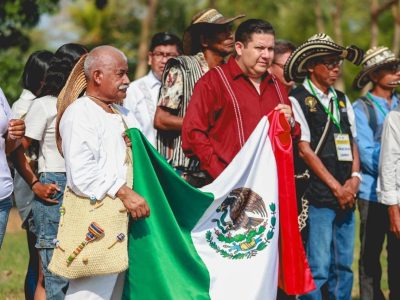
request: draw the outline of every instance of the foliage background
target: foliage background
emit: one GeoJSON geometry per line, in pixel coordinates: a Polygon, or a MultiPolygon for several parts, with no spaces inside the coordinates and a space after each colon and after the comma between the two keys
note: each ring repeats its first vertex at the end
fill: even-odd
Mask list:
{"type": "MultiPolygon", "coordinates": [[[[373,44],[386,45],[398,52],[399,45],[395,37],[400,35],[395,29],[400,27],[399,0],[369,0],[365,1],[351,0],[279,0],[248,1],[236,0],[3,0],[0,4],[0,84],[10,103],[16,100],[21,92],[20,79],[25,61],[34,50],[43,49],[55,50],[65,42],[77,42],[86,45],[89,49],[100,44],[111,44],[125,52],[129,60],[131,79],[142,75],[146,66],[146,56],[148,43],[152,34],[159,31],[168,31],[181,36],[194,13],[207,7],[215,7],[225,15],[246,14],[246,18],[259,18],[266,19],[274,25],[278,38],[288,39],[299,45],[309,37],[322,30],[344,45],[354,44],[366,50],[373,44]],[[376,35],[371,26],[374,21],[379,31],[376,35]],[[149,14],[154,7],[154,16],[149,14]],[[140,52],[140,46],[146,51],[140,52]],[[142,35],[147,30],[148,34],[142,35]]],[[[351,88],[352,81],[359,68],[346,63],[343,70],[344,85],[338,85],[354,99],[360,93],[351,88]]]]}

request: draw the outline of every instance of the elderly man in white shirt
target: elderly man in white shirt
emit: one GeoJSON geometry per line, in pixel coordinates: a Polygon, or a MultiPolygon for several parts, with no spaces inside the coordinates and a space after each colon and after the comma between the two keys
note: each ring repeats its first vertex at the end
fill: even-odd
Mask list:
{"type": "Polygon", "coordinates": [[[123,103],[124,106],[133,113],[143,128],[143,133],[150,142],[154,145],[156,132],[153,126],[154,117],[161,85],[161,77],[167,62],[169,58],[176,57],[182,53],[182,41],[176,36],[167,32],[160,32],[155,34],[152,38],[148,55],[148,64],[151,68],[147,75],[132,82],[127,91],[127,95],[123,103]]]}
{"type": "MultiPolygon", "coordinates": [[[[126,95],[126,90],[129,84],[127,59],[123,53],[117,49],[110,46],[101,46],[91,50],[84,63],[87,82],[86,94],[69,105],[61,117],[60,126],[60,133],[62,140],[62,148],[66,164],[67,180],[67,185],[74,193],[92,199],[101,200],[107,195],[113,198],[118,197],[135,220],[149,216],[150,211],[146,201],[129,187],[126,182],[127,167],[125,163],[126,155],[126,145],[123,136],[125,120],[128,127],[140,127],[134,116],[125,109],[114,104],[120,102],[126,95]],[[115,114],[115,110],[119,110],[120,114],[115,114]]],[[[117,299],[121,297],[123,285],[123,273],[71,280],[66,299],[117,299]]]]}

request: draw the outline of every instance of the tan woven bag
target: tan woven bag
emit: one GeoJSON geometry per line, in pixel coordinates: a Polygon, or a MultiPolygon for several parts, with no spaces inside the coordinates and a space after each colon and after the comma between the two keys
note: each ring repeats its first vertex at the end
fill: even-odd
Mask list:
{"type": "Polygon", "coordinates": [[[114,199],[106,197],[95,205],[91,204],[88,198],[80,197],[75,194],[68,188],[65,189],[63,201],[63,206],[65,209],[65,214],[61,216],[58,230],[57,239],[60,245],[55,249],[48,269],[55,274],[69,279],[123,272],[128,268],[127,237],[128,221],[128,215],[122,202],[119,198],[114,199]],[[71,263],[68,263],[68,258],[85,239],[88,228],[92,222],[96,222],[104,231],[104,235],[100,238],[88,243],[75,258],[71,263]],[[117,235],[122,233],[125,235],[125,239],[121,241],[117,241],[117,235]]]}

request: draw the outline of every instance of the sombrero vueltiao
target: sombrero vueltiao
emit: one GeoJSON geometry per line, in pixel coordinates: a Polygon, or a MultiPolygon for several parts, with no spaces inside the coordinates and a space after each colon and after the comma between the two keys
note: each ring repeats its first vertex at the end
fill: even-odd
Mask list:
{"type": "Polygon", "coordinates": [[[356,65],[360,64],[363,57],[363,50],[357,47],[352,45],[346,48],[343,47],[337,44],[327,35],[323,33],[319,33],[309,38],[306,42],[299,46],[292,54],[287,61],[284,67],[284,76],[287,81],[301,81],[307,76],[307,62],[311,59],[318,57],[330,55],[336,55],[351,62],[356,65]]]}
{"type": "Polygon", "coordinates": [[[200,39],[201,26],[206,24],[223,25],[227,24],[245,16],[243,13],[234,17],[226,18],[219,12],[215,9],[207,9],[196,14],[192,19],[190,26],[185,30],[182,41],[183,41],[183,48],[184,54],[188,55],[192,55],[197,53],[201,50],[200,39]]]}
{"type": "Polygon", "coordinates": [[[353,82],[353,87],[361,89],[371,80],[369,74],[374,71],[382,67],[389,65],[393,65],[400,64],[400,59],[396,57],[394,53],[388,48],[383,46],[378,47],[373,47],[367,51],[362,62],[363,68],[355,78],[353,82]]]}

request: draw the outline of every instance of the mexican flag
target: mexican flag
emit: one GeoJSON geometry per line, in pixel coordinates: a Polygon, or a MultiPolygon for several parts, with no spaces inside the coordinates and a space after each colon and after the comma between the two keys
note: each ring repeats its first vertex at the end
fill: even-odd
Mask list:
{"type": "Polygon", "coordinates": [[[294,189],[293,164],[290,133],[286,122],[281,119],[279,113],[273,113],[270,118],[264,117],[241,150],[225,170],[213,183],[200,189],[194,188],[181,179],[137,129],[129,129],[127,133],[132,142],[134,169],[134,189],[147,200],[151,211],[150,218],[131,223],[129,235],[129,267],[126,276],[123,299],[255,299],[275,299],[278,283],[289,294],[302,294],[315,288],[303,250],[297,224],[297,213],[294,189]]]}

